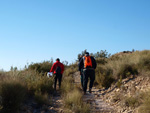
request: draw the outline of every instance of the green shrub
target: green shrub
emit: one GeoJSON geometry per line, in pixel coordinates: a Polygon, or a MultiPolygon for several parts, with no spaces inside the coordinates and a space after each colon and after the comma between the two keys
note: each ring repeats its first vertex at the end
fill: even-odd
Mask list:
{"type": "Polygon", "coordinates": [[[105,87],[106,88],[110,87],[110,85],[114,82],[114,78],[112,76],[113,73],[111,68],[108,68],[100,66],[100,67],[96,69],[96,81],[94,82],[97,82],[100,86],[101,87],[105,87]]]}
{"type": "Polygon", "coordinates": [[[41,63],[38,63],[30,64],[28,68],[30,70],[35,70],[40,73],[42,73],[49,72],[51,67],[52,67],[53,63],[53,61],[49,62],[50,61],[45,61],[41,63]]]}
{"type": "Polygon", "coordinates": [[[107,63],[107,58],[97,58],[96,61],[97,64],[103,64],[103,65],[107,63]]]}
{"type": "Polygon", "coordinates": [[[10,112],[16,112],[19,108],[21,104],[25,98],[26,92],[27,94],[26,88],[21,82],[12,80],[8,80],[10,81],[4,81],[1,83],[0,94],[2,98],[2,102],[3,112],[9,113],[10,112]]]}
{"type": "Polygon", "coordinates": [[[150,55],[142,57],[139,59],[139,63],[138,65],[141,71],[142,68],[143,69],[147,71],[149,71],[150,69],[150,55]]]}
{"type": "Polygon", "coordinates": [[[119,78],[121,75],[123,79],[124,78],[131,76],[129,75],[137,75],[138,73],[136,66],[134,65],[124,63],[124,64],[121,65],[117,76],[119,78]]]}

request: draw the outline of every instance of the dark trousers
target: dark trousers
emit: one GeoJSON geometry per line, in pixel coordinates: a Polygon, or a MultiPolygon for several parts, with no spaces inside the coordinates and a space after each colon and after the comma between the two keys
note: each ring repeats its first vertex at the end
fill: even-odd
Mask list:
{"type": "Polygon", "coordinates": [[[93,85],[95,78],[95,70],[93,69],[84,69],[83,72],[83,89],[85,93],[87,89],[88,78],[90,78],[90,82],[89,86],[90,90],[93,86],[93,85]]]}
{"type": "Polygon", "coordinates": [[[57,79],[59,83],[59,89],[61,87],[62,75],[61,73],[56,73],[55,76],[54,88],[56,91],[57,79]]]}
{"type": "Polygon", "coordinates": [[[83,70],[82,68],[80,73],[81,75],[80,76],[82,89],[83,89],[83,70]]]}
{"type": "Polygon", "coordinates": [[[80,76],[82,89],[83,89],[83,74],[80,75],[80,76]]]}

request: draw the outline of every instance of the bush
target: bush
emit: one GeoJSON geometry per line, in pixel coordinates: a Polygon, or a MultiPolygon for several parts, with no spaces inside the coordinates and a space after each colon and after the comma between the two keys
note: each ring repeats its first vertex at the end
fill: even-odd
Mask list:
{"type": "Polygon", "coordinates": [[[103,65],[107,63],[107,59],[105,58],[97,58],[96,60],[97,64],[103,64],[103,65]]]}
{"type": "Polygon", "coordinates": [[[28,68],[30,70],[35,70],[40,73],[44,73],[43,74],[50,71],[51,66],[52,68],[53,62],[54,61],[48,62],[50,61],[45,61],[41,63],[38,63],[30,64],[28,68]]]}
{"type": "Polygon", "coordinates": [[[147,71],[149,71],[150,69],[150,55],[142,57],[139,59],[139,64],[138,65],[140,69],[140,70],[144,70],[143,69],[147,71]]]}
{"type": "Polygon", "coordinates": [[[2,107],[3,107],[2,111],[7,113],[11,112],[15,112],[19,109],[21,104],[25,98],[26,92],[27,94],[26,88],[23,84],[18,81],[14,81],[13,79],[13,81],[9,80],[10,81],[5,81],[1,83],[0,94],[2,98],[2,107]]]}
{"type": "Polygon", "coordinates": [[[125,104],[127,107],[131,107],[134,108],[139,106],[140,104],[140,102],[138,98],[136,97],[127,97],[125,100],[125,104]]]}
{"type": "Polygon", "coordinates": [[[96,70],[96,81],[94,81],[98,83],[100,87],[105,87],[106,88],[110,87],[110,86],[114,81],[115,80],[112,76],[113,72],[112,72],[111,68],[108,68],[100,66],[100,68],[99,66],[96,70]]]}
{"type": "Polygon", "coordinates": [[[35,76],[28,76],[30,77],[26,78],[26,82],[29,93],[33,95],[35,91],[38,91],[39,90],[43,93],[47,93],[52,94],[53,90],[54,90],[53,87],[53,82],[54,82],[53,78],[47,78],[47,76],[33,75],[35,76]]]}
{"type": "Polygon", "coordinates": [[[136,69],[135,65],[127,64],[122,64],[120,67],[119,71],[117,75],[117,78],[121,78],[119,77],[122,76],[122,78],[126,78],[130,76],[131,75],[137,75],[138,74],[137,67],[136,69]]]}

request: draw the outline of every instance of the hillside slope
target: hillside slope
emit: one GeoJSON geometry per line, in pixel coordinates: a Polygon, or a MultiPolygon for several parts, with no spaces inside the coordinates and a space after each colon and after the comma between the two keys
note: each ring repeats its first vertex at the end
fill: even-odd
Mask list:
{"type": "MultiPolygon", "coordinates": [[[[150,78],[148,77],[139,76],[135,78],[127,78],[122,80],[119,88],[117,85],[117,84],[111,86],[109,89],[102,91],[101,92],[103,100],[112,105],[118,112],[119,113],[139,113],[142,105],[143,107],[144,99],[146,98],[148,91],[149,93],[150,87],[150,78]]],[[[148,113],[147,111],[146,113],[148,113]]]]}

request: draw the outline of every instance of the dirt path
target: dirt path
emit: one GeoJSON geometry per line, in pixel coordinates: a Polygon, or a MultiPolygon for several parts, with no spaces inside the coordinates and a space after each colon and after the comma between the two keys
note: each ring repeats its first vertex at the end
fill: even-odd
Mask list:
{"type": "Polygon", "coordinates": [[[54,106],[50,108],[53,110],[54,111],[50,113],[64,113],[63,108],[63,102],[59,92],[57,92],[55,96],[54,96],[52,100],[53,105],[54,106]]]}
{"type": "MultiPolygon", "coordinates": [[[[101,93],[98,88],[93,87],[92,89],[92,93],[87,92],[87,94],[83,96],[83,101],[84,101],[90,104],[91,106],[91,113],[115,113],[115,112],[112,106],[109,105],[104,102],[101,97],[101,93]]],[[[74,75],[75,82],[76,84],[80,84],[80,77],[79,72],[76,72],[74,75]]]]}

